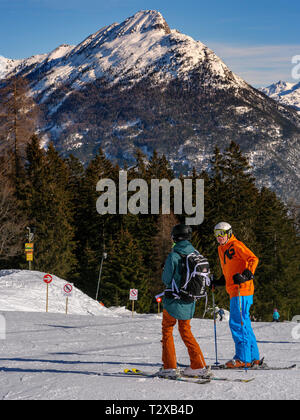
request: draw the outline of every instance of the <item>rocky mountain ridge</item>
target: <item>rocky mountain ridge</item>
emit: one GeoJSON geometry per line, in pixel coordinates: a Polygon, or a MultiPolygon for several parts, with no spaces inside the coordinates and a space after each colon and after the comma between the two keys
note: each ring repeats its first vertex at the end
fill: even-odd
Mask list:
{"type": "Polygon", "coordinates": [[[253,88],[232,72],[214,52],[201,42],[170,28],[161,14],[153,10],[139,12],[122,22],[109,25],[89,36],[77,46],[62,45],[50,53],[36,56],[23,60],[0,59],[0,77],[24,76],[29,80],[32,93],[44,112],[45,122],[40,128],[44,146],[51,140],[64,155],[72,153],[86,163],[92,158],[101,146],[108,156],[121,164],[134,162],[134,151],[137,146],[150,156],[154,149],[161,153],[165,153],[177,173],[191,171],[193,166],[199,170],[207,168],[215,146],[225,148],[231,140],[236,141],[248,157],[259,185],[265,185],[273,189],[286,200],[299,198],[300,118],[295,110],[268,97],[265,93],[253,88]]]}

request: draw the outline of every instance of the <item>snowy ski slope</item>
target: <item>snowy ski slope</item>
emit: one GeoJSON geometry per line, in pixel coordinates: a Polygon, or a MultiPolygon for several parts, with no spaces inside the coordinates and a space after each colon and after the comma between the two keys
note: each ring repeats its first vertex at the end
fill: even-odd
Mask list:
{"type": "MultiPolygon", "coordinates": [[[[202,385],[183,383],[154,378],[141,378],[125,377],[122,370],[135,367],[152,372],[158,370],[161,365],[161,317],[157,314],[146,315],[134,314],[122,308],[105,308],[79,291],[75,292],[69,303],[70,314],[64,314],[65,299],[60,290],[65,282],[55,276],[49,294],[49,313],[45,313],[45,284],[41,281],[44,273],[16,270],[1,270],[0,278],[0,398],[4,400],[49,400],[60,399],[81,400],[85,399],[114,401],[123,400],[133,401],[152,400],[251,399],[300,399],[300,375],[298,369],[287,371],[216,372],[218,376],[237,377],[256,377],[253,382],[246,384],[218,382],[202,385]]],[[[300,324],[286,322],[277,324],[267,323],[253,323],[260,350],[270,365],[300,364],[300,330],[294,339],[292,333],[300,324]]],[[[213,320],[193,319],[192,326],[208,364],[215,362],[213,327],[213,320]]],[[[233,356],[233,344],[227,322],[217,322],[219,362],[225,361],[233,356]]],[[[176,328],[174,333],[178,362],[188,364],[188,355],[176,328]]]]}

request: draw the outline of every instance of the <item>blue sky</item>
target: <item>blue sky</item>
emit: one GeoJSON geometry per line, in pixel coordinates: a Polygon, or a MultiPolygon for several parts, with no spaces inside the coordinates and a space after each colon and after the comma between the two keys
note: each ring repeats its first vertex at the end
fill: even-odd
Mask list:
{"type": "Polygon", "coordinates": [[[300,0],[205,0],[71,0],[0,0],[0,55],[10,58],[24,58],[36,54],[49,52],[62,43],[76,45],[89,35],[106,25],[115,22],[120,22],[140,10],[154,9],[160,11],[172,29],[177,29],[195,39],[200,40],[216,52],[233,71],[255,86],[265,86],[281,79],[292,82],[300,82],[292,78],[291,72],[294,65],[291,61],[293,56],[300,55],[300,0]]]}

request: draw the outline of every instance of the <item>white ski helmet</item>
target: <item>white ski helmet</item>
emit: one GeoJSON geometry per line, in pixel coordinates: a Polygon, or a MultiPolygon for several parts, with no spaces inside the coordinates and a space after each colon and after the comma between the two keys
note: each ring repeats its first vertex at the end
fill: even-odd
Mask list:
{"type": "Polygon", "coordinates": [[[221,231],[228,235],[228,240],[232,235],[232,228],[230,224],[226,222],[219,222],[214,228],[215,236],[216,234],[216,232],[221,231]]]}

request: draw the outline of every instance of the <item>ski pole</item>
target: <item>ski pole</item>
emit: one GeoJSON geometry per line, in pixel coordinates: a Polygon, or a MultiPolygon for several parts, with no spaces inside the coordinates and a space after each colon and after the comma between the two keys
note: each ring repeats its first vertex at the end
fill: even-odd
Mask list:
{"type": "Polygon", "coordinates": [[[245,368],[245,372],[247,372],[247,368],[246,355],[245,346],[244,329],[244,325],[242,313],[242,305],[241,301],[240,286],[238,288],[239,306],[240,310],[241,324],[242,334],[243,346],[244,358],[245,368]]]}
{"type": "Polygon", "coordinates": [[[213,307],[214,325],[214,332],[215,346],[215,350],[216,360],[215,365],[219,365],[217,351],[217,342],[216,325],[215,307],[214,289],[214,286],[212,286],[212,293],[213,307]]]}

